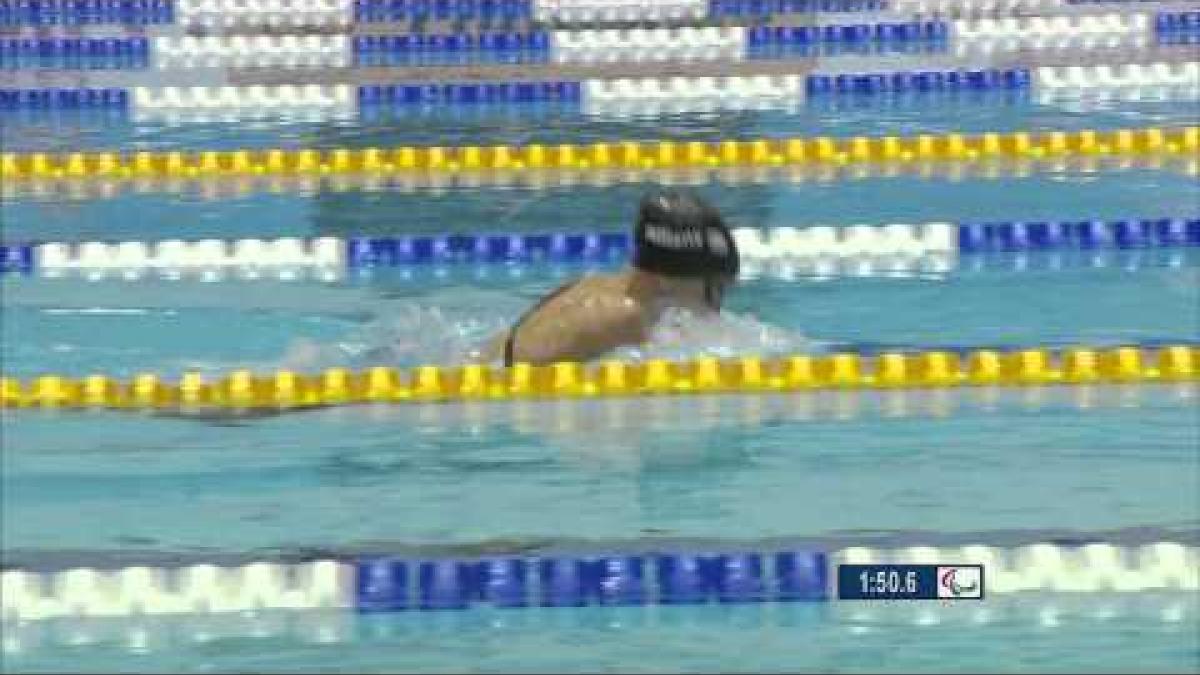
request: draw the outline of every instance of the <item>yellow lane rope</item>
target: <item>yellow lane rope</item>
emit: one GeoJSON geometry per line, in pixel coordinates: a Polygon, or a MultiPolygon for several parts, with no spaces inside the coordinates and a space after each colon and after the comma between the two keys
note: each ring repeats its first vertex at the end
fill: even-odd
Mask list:
{"type": "Polygon", "coordinates": [[[51,198],[58,200],[89,200],[111,198],[124,193],[167,192],[209,200],[240,198],[254,193],[301,194],[363,190],[408,193],[457,187],[475,189],[492,187],[539,189],[594,187],[651,182],[666,184],[698,185],[716,183],[729,185],[775,183],[795,184],[905,177],[949,181],[1025,178],[1042,173],[1121,171],[1138,170],[1177,172],[1189,176],[1200,176],[1200,156],[1184,157],[1162,155],[1070,156],[1032,160],[1027,158],[990,160],[985,162],[935,161],[838,165],[816,164],[781,166],[680,167],[663,169],[594,168],[587,171],[552,169],[449,174],[422,172],[365,174],[225,175],[212,177],[66,178],[0,181],[0,199],[51,198]]]}
{"type": "Polygon", "coordinates": [[[1188,382],[1200,381],[1200,346],[1178,345],[1150,349],[1131,347],[1110,348],[1026,349],[1012,351],[976,350],[963,355],[945,351],[886,353],[871,357],[848,353],[819,356],[802,355],[774,358],[748,357],[724,360],[708,357],[678,362],[655,360],[640,363],[604,362],[596,364],[560,363],[544,366],[520,364],[508,369],[482,365],[417,367],[408,371],[380,366],[356,372],[336,367],[311,376],[286,370],[260,376],[244,369],[207,382],[199,373],[184,374],[178,382],[169,382],[154,374],[142,374],[124,382],[100,374],[77,379],[48,374],[28,381],[0,377],[0,408],[239,409],[284,409],[347,404],[539,399],[720,393],[764,393],[828,389],[944,388],[975,386],[1029,386],[1125,383],[1188,382]]]}
{"type": "Polygon", "coordinates": [[[977,162],[1001,160],[1131,156],[1194,157],[1200,150],[1200,126],[1166,128],[1152,127],[1130,129],[995,133],[833,138],[829,137],[702,141],[623,141],[557,145],[426,147],[406,146],[393,148],[199,151],[0,154],[0,176],[5,182],[56,179],[215,178],[225,176],[328,176],[348,174],[380,175],[421,173],[451,176],[487,172],[525,172],[551,170],[582,172],[614,169],[653,170],[747,166],[772,167],[807,165],[845,166],[870,163],[977,162]]]}
{"type": "Polygon", "coordinates": [[[57,201],[81,201],[112,198],[125,193],[165,192],[205,200],[235,199],[258,193],[290,195],[363,190],[402,193],[445,190],[451,188],[505,188],[544,189],[588,187],[599,188],[621,184],[654,183],[682,185],[725,184],[801,184],[903,177],[951,181],[1026,178],[1043,173],[1091,173],[1134,170],[1165,171],[1200,177],[1200,158],[1158,155],[1061,157],[1037,160],[1023,159],[1001,159],[984,162],[934,161],[840,165],[820,164],[781,166],[742,166],[711,168],[628,169],[614,168],[581,171],[551,170],[501,171],[454,174],[419,172],[385,174],[273,175],[234,175],[213,177],[71,178],[0,181],[0,199],[53,199],[57,201]]]}

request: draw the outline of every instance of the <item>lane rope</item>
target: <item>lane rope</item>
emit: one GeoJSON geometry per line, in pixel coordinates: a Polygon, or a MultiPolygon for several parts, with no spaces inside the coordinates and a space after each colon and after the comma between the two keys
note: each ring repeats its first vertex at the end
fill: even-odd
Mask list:
{"type": "Polygon", "coordinates": [[[404,146],[391,148],[283,149],[182,152],[0,153],[0,172],[8,183],[40,179],[66,179],[213,178],[227,176],[306,175],[317,176],[352,174],[386,175],[420,173],[454,176],[498,171],[521,172],[565,170],[708,168],[747,166],[770,167],[949,161],[975,163],[1009,159],[1145,156],[1193,158],[1200,149],[1200,126],[1094,130],[965,134],[958,133],[876,137],[763,138],[750,140],[698,141],[621,141],[555,145],[430,147],[404,146]]]}
{"type": "MultiPolygon", "coordinates": [[[[0,244],[0,272],[67,269],[224,267],[228,266],[365,267],[436,263],[576,262],[623,260],[631,251],[631,238],[627,232],[553,233],[525,234],[465,234],[303,239],[297,238],[138,242],[57,242],[0,244]]],[[[762,260],[817,257],[849,258],[897,255],[920,256],[945,252],[962,255],[1004,252],[1200,247],[1200,217],[1111,220],[1007,221],[984,223],[944,223],[754,228],[735,228],[733,233],[743,259],[762,260]]]]}
{"type": "MultiPolygon", "coordinates": [[[[1152,272],[1193,267],[1199,259],[1191,248],[1156,248],[1004,253],[963,256],[951,253],[931,253],[918,256],[904,255],[818,256],[744,260],[739,277],[740,281],[769,280],[786,282],[821,281],[845,278],[925,279],[998,274],[1040,274],[1086,270],[1118,270],[1122,273],[1152,272]]],[[[553,282],[588,274],[612,272],[624,261],[600,260],[545,262],[470,263],[444,262],[349,267],[278,264],[264,260],[254,264],[206,265],[175,267],[65,267],[29,272],[9,272],[26,278],[52,281],[119,282],[150,281],[216,283],[232,282],[349,283],[377,281],[424,285],[531,280],[553,282]]]]}
{"type": "Polygon", "coordinates": [[[815,601],[830,601],[836,594],[830,586],[838,564],[983,564],[987,594],[1008,594],[1034,591],[1131,593],[1158,590],[1200,591],[1200,568],[1195,547],[1165,541],[1134,547],[1097,543],[1071,547],[1044,543],[1006,549],[983,545],[937,548],[919,546],[889,550],[855,547],[826,552],[802,550],[642,553],[610,553],[606,555],[530,557],[509,556],[459,559],[411,559],[374,555],[350,560],[321,560],[296,564],[261,562],[233,566],[201,565],[173,568],[133,567],[111,570],[82,567],[49,574],[10,568],[0,573],[0,615],[7,621],[33,621],[64,617],[124,617],[137,615],[212,614],[277,610],[340,610],[360,613],[460,609],[483,605],[498,607],[682,604],[815,601]]]}
{"type": "MultiPolygon", "coordinates": [[[[556,233],[526,234],[468,234],[388,237],[239,239],[167,240],[156,242],[61,242],[0,244],[0,272],[56,278],[74,274],[97,279],[112,277],[136,279],[152,273],[169,279],[200,271],[224,278],[254,278],[276,270],[278,279],[341,278],[361,268],[478,264],[535,265],[546,263],[613,263],[625,260],[632,250],[628,232],[556,233]]],[[[1004,253],[1170,249],[1200,246],[1200,217],[1112,220],[1014,221],[951,224],[944,223],[756,228],[736,228],[732,231],[745,264],[743,278],[784,275],[771,262],[821,262],[811,271],[832,273],[858,262],[884,273],[922,268],[924,261],[946,273],[957,268],[958,256],[1004,253]],[[883,264],[869,265],[881,258],[895,258],[883,264]]]]}
{"type": "MultiPolygon", "coordinates": [[[[1190,99],[1200,97],[1200,64],[1193,61],[1153,61],[1111,65],[987,68],[935,66],[929,69],[727,76],[624,77],[580,80],[544,79],[456,82],[453,75],[439,82],[395,82],[376,84],[314,84],[52,88],[0,88],[0,111],[9,116],[20,111],[108,111],[117,116],[152,119],[158,117],[201,120],[216,116],[315,115],[319,117],[348,117],[368,115],[384,110],[416,112],[431,108],[537,108],[546,106],[597,115],[616,115],[796,107],[849,97],[919,97],[1005,93],[1048,101],[1073,98],[1190,99]]],[[[321,58],[322,51],[297,43],[293,51],[306,59],[321,58]]],[[[255,58],[274,58],[278,50],[247,46],[255,58]]],[[[1078,48],[1067,46],[1064,50],[1074,54],[1078,48]]]]}
{"type": "Polygon", "coordinates": [[[650,360],[634,363],[612,361],[590,364],[567,362],[538,366],[523,363],[507,369],[488,365],[428,366],[404,369],[379,366],[360,371],[332,367],[312,376],[283,369],[267,375],[242,369],[212,380],[191,371],[173,383],[151,372],[123,381],[100,374],[77,378],[47,374],[27,380],[0,377],[0,408],[117,409],[181,411],[226,410],[279,410],[374,403],[437,403],[451,401],[496,401],[741,393],[761,394],[845,389],[952,388],[987,386],[1016,387],[1067,385],[1191,382],[1200,378],[1200,347],[1183,344],[1151,348],[1132,347],[1051,349],[975,350],[962,354],[946,351],[880,353],[874,356],[846,353],[768,358],[750,357],[723,359],[704,357],[686,361],[650,360]]]}
{"type": "Polygon", "coordinates": [[[1190,177],[1200,176],[1200,160],[1193,157],[1157,153],[1136,155],[1100,155],[974,160],[923,160],[911,162],[851,163],[844,161],[783,166],[751,165],[707,167],[641,168],[612,167],[577,169],[520,169],[457,173],[414,171],[387,173],[306,173],[263,175],[207,175],[143,177],[71,177],[0,181],[0,199],[17,200],[91,201],[109,199],[128,193],[146,194],[155,192],[181,194],[195,200],[234,200],[262,192],[290,196],[365,190],[398,193],[441,193],[451,188],[490,189],[515,187],[528,190],[595,189],[624,184],[727,185],[800,184],[902,178],[947,181],[1017,179],[1074,172],[1103,173],[1134,171],[1164,171],[1190,177]]]}
{"type": "Polygon", "coordinates": [[[109,60],[112,67],[165,69],[207,67],[236,68],[274,67],[295,68],[364,65],[441,65],[526,61],[567,63],[733,60],[792,57],[818,46],[899,46],[924,44],[929,50],[959,54],[1102,49],[1143,49],[1155,44],[1187,43],[1184,39],[1199,31],[1190,12],[1173,13],[1117,13],[1071,17],[1013,17],[980,20],[892,22],[804,26],[696,27],[567,30],[422,32],[369,35],[227,35],[134,37],[130,38],[26,37],[0,40],[0,65],[19,68],[94,68],[97,60],[109,60]]]}
{"type": "MultiPolygon", "coordinates": [[[[790,15],[820,13],[888,13],[893,16],[933,16],[946,17],[1052,15],[1068,12],[1074,16],[1088,16],[1090,3],[1065,3],[1060,0],[757,0],[661,0],[651,3],[623,0],[459,0],[455,2],[420,2],[388,0],[310,0],[286,2],[277,0],[133,0],[117,3],[100,0],[27,0],[23,2],[0,0],[0,27],[121,25],[128,26],[169,25],[215,29],[243,29],[251,27],[344,28],[352,24],[450,22],[508,23],[526,21],[560,24],[601,24],[719,20],[751,20],[768,23],[790,15]]],[[[1183,20],[1165,20],[1157,25],[1171,27],[1190,25],[1185,11],[1183,20]]],[[[1100,10],[1111,12],[1111,5],[1100,10]]]]}

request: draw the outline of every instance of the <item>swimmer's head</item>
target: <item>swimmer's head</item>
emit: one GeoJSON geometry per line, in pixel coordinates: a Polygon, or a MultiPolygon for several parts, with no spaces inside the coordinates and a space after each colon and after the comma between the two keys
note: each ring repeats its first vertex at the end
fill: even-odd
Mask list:
{"type": "Polygon", "coordinates": [[[634,251],[632,263],[635,268],[672,279],[702,280],[706,300],[710,306],[718,309],[724,289],[736,279],[739,268],[739,256],[733,236],[720,214],[712,205],[693,193],[676,190],[663,190],[650,193],[642,199],[634,231],[634,251]]]}

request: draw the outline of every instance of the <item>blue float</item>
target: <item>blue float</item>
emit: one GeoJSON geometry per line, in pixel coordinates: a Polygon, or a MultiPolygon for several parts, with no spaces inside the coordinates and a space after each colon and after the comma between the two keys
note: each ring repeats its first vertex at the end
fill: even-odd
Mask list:
{"type": "Polygon", "coordinates": [[[455,609],[466,609],[472,601],[479,596],[478,585],[479,578],[475,565],[464,561],[452,560],[423,561],[418,568],[418,582],[420,602],[420,608],[426,610],[455,609]]]}
{"type": "Polygon", "coordinates": [[[403,610],[409,608],[408,595],[408,567],[404,561],[390,558],[367,558],[356,562],[354,567],[355,577],[355,609],[361,612],[389,612],[403,610]]]}
{"type": "Polygon", "coordinates": [[[509,559],[488,559],[479,563],[478,570],[480,599],[497,607],[523,607],[528,605],[528,589],[527,584],[528,564],[524,559],[513,558],[509,559]]]}
{"type": "Polygon", "coordinates": [[[822,601],[829,598],[827,554],[819,552],[785,551],[776,553],[774,557],[777,588],[775,599],[782,601],[822,601]]]}
{"type": "Polygon", "coordinates": [[[581,561],[573,558],[551,558],[538,561],[537,570],[540,592],[540,605],[548,607],[583,606],[588,603],[581,572],[581,561]]]}
{"type": "Polygon", "coordinates": [[[665,604],[696,604],[711,601],[715,595],[718,585],[718,561],[716,556],[708,555],[678,554],[663,554],[656,559],[656,570],[661,602],[665,604]]]}
{"type": "Polygon", "coordinates": [[[33,244],[18,244],[9,246],[0,244],[0,272],[23,274],[29,274],[33,269],[33,244]]]}
{"type": "Polygon", "coordinates": [[[644,560],[638,556],[614,556],[584,561],[582,567],[583,587],[588,598],[602,605],[646,605],[647,599],[644,576],[644,560]]]}
{"type": "Polygon", "coordinates": [[[718,573],[717,582],[717,597],[721,603],[736,603],[761,602],[769,599],[762,556],[756,553],[721,554],[717,560],[718,573]]]}

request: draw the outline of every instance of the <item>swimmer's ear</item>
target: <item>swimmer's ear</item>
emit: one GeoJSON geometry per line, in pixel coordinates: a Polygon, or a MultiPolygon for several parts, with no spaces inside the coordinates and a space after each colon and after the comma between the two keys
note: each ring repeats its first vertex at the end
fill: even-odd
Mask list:
{"type": "Polygon", "coordinates": [[[731,278],[718,278],[710,277],[704,279],[704,291],[705,301],[711,309],[718,311],[721,309],[726,291],[732,283],[731,278]]]}

